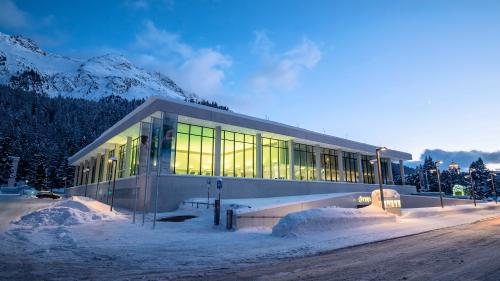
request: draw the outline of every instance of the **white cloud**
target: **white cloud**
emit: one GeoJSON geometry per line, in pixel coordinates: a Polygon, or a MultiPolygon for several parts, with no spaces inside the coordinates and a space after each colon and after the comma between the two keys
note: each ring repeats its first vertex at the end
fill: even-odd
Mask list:
{"type": "Polygon", "coordinates": [[[7,28],[24,28],[29,26],[29,22],[28,15],[23,11],[19,9],[13,1],[9,0],[0,0],[0,26],[7,28]]]}
{"type": "Polygon", "coordinates": [[[300,75],[303,71],[314,68],[321,59],[322,55],[320,50],[316,43],[304,37],[301,42],[297,45],[288,50],[281,53],[273,52],[273,44],[264,31],[257,31],[255,34],[255,40],[252,48],[253,52],[261,56],[263,66],[260,71],[251,78],[251,84],[254,90],[260,92],[266,92],[275,90],[282,91],[290,91],[297,87],[300,75]]]}
{"type": "Polygon", "coordinates": [[[134,1],[129,0],[125,2],[126,5],[135,9],[140,9],[145,10],[149,9],[149,5],[148,1],[144,0],[132,0],[134,1]]]}
{"type": "Polygon", "coordinates": [[[150,6],[160,7],[164,7],[170,10],[173,9],[174,5],[174,0],[158,0],[154,1],[148,0],[127,0],[126,2],[125,0],[125,5],[134,9],[141,10],[148,10],[152,7],[150,6]]]}
{"type": "Polygon", "coordinates": [[[214,95],[222,90],[226,69],[232,65],[232,59],[218,50],[211,48],[195,48],[182,41],[179,35],[156,27],[153,22],[147,21],[144,25],[144,30],[140,33],[136,35],[136,39],[133,47],[138,51],[136,58],[138,63],[147,68],[164,72],[177,82],[182,88],[196,93],[202,96],[214,95]]]}

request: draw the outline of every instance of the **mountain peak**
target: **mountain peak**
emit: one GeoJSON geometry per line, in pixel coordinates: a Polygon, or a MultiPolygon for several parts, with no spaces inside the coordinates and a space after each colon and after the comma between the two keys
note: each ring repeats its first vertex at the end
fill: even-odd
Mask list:
{"type": "Polygon", "coordinates": [[[10,44],[19,46],[20,47],[28,50],[34,52],[38,53],[42,55],[46,55],[47,53],[42,50],[35,41],[29,38],[25,37],[21,35],[10,35],[12,36],[2,33],[0,33],[0,40],[4,40],[10,42],[10,44]]]}
{"type": "Polygon", "coordinates": [[[109,96],[118,96],[128,99],[140,99],[155,95],[186,99],[184,98],[197,99],[196,95],[188,93],[181,88],[172,80],[164,74],[150,72],[135,65],[124,56],[120,54],[111,53],[92,57],[86,60],[75,59],[47,53],[40,48],[34,40],[19,35],[13,36],[0,33],[0,83],[15,89],[47,94],[51,96],[69,96],[78,98],[97,99],[109,96]]]}

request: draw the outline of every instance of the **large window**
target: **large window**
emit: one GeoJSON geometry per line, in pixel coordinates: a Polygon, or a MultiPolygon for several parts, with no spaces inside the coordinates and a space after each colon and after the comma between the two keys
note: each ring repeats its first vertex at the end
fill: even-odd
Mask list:
{"type": "Polygon", "coordinates": [[[321,164],[321,167],[322,179],[326,181],[338,181],[339,179],[338,166],[338,154],[336,150],[330,149],[326,149],[326,147],[321,155],[322,166],[321,164]]]}
{"type": "Polygon", "coordinates": [[[263,178],[276,179],[288,179],[288,167],[289,163],[288,158],[288,143],[285,141],[262,137],[262,172],[263,178]]]}
{"type": "Polygon", "coordinates": [[[99,166],[97,177],[97,182],[101,182],[103,179],[103,174],[105,162],[104,163],[105,157],[105,155],[103,154],[101,154],[98,156],[99,166]]]}
{"type": "Polygon", "coordinates": [[[373,159],[371,157],[366,155],[362,155],[362,163],[363,179],[364,183],[371,184],[375,183],[374,176],[374,165],[372,165],[370,161],[373,159]]]}
{"type": "Polygon", "coordinates": [[[256,151],[255,136],[247,134],[239,133],[223,130],[221,138],[221,168],[223,176],[242,177],[252,178],[255,177],[256,151]]]}
{"type": "Polygon", "coordinates": [[[213,169],[214,133],[214,129],[205,127],[181,123],[178,123],[175,145],[176,145],[175,149],[174,174],[205,175],[209,176],[213,175],[213,169]]]}
{"type": "Polygon", "coordinates": [[[315,170],[316,166],[314,154],[313,150],[313,146],[302,144],[295,143],[294,146],[294,174],[295,172],[294,178],[297,180],[315,180],[315,170]]]}
{"type": "Polygon", "coordinates": [[[118,178],[122,178],[125,174],[126,166],[126,144],[119,146],[118,155],[118,178]]]}
{"type": "Polygon", "coordinates": [[[388,163],[387,159],[382,158],[381,161],[382,179],[384,184],[388,184],[389,183],[388,174],[388,163]]]}
{"type": "Polygon", "coordinates": [[[97,159],[93,158],[90,161],[91,164],[90,175],[89,183],[94,183],[96,169],[95,169],[96,167],[97,159]]]}
{"type": "Polygon", "coordinates": [[[130,176],[133,176],[138,174],[138,170],[139,164],[138,160],[139,154],[139,137],[132,140],[131,144],[130,161],[130,176]]]}
{"type": "Polygon", "coordinates": [[[357,158],[356,153],[348,152],[343,151],[343,158],[345,177],[345,181],[348,182],[356,182],[359,180],[358,179],[357,158]]]}
{"type": "MultiPolygon", "coordinates": [[[[113,176],[113,169],[117,168],[112,166],[116,165],[115,164],[114,161],[108,161],[107,166],[107,180],[111,180],[113,176]]],[[[110,150],[108,153],[108,159],[110,159],[115,156],[115,150],[110,150]]]]}

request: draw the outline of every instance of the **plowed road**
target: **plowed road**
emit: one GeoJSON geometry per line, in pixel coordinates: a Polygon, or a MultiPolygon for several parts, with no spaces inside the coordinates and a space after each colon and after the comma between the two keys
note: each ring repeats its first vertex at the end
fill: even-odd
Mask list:
{"type": "Polygon", "coordinates": [[[342,249],[307,257],[278,260],[275,262],[208,272],[202,277],[186,278],[186,280],[316,280],[485,280],[500,281],[500,217],[471,224],[437,230],[424,233],[380,242],[342,249]]]}

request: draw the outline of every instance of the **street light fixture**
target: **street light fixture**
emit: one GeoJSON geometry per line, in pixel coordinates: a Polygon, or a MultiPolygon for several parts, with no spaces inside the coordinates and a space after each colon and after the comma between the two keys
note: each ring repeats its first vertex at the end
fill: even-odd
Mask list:
{"type": "Polygon", "coordinates": [[[476,203],[475,193],[474,180],[472,174],[472,172],[475,172],[476,170],[472,168],[470,169],[469,170],[469,175],[465,177],[468,178],[470,178],[471,184],[471,190],[473,201],[475,207],[477,206],[476,203]]]}
{"type": "Polygon", "coordinates": [[[381,154],[382,152],[387,150],[388,149],[384,147],[380,147],[376,149],[377,165],[378,175],[379,181],[380,199],[382,208],[385,212],[385,205],[383,191],[383,181],[382,177],[381,158],[381,154]]]}
{"type": "Polygon", "coordinates": [[[438,184],[438,188],[440,199],[440,203],[442,208],[444,208],[443,198],[442,193],[440,177],[439,165],[440,165],[444,162],[440,160],[436,161],[435,162],[436,169],[430,170],[430,172],[436,172],[437,176],[438,184]]]}
{"type": "Polygon", "coordinates": [[[88,181],[88,174],[90,170],[89,168],[85,168],[83,171],[86,175],[86,180],[85,191],[85,195],[83,196],[87,197],[87,193],[88,181]]]}
{"type": "Polygon", "coordinates": [[[115,191],[116,173],[116,166],[117,158],[114,156],[113,156],[108,159],[109,164],[110,163],[112,163],[112,168],[111,166],[113,173],[113,180],[112,195],[111,200],[110,211],[113,211],[114,195],[115,191]]]}
{"type": "Polygon", "coordinates": [[[487,180],[490,181],[491,181],[492,187],[492,194],[495,198],[495,203],[498,204],[498,199],[497,195],[494,181],[496,174],[497,173],[491,172],[490,175],[490,179],[487,180]]]}

